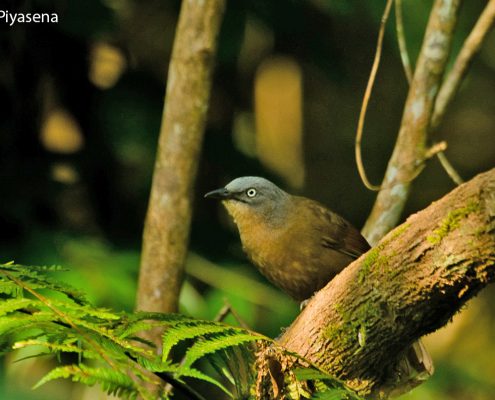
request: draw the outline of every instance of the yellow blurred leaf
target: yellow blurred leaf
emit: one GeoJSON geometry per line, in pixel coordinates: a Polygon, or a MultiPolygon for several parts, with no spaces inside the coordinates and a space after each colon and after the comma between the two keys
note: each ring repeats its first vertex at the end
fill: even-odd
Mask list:
{"type": "Polygon", "coordinates": [[[90,54],[89,80],[96,86],[101,89],[107,89],[114,86],[126,68],[126,60],[121,50],[104,42],[97,42],[93,47],[90,54]]]}
{"type": "Polygon", "coordinates": [[[293,59],[285,57],[271,57],[263,62],[258,69],[255,82],[255,108],[256,130],[256,142],[257,152],[261,162],[269,168],[280,175],[290,184],[294,187],[302,186],[304,179],[302,116],[302,72],[300,67],[293,59]]]}
{"type": "Polygon", "coordinates": [[[84,144],[84,139],[79,125],[73,116],[68,112],[61,108],[56,108],[47,114],[42,124],[40,138],[43,145],[48,151],[67,154],[73,153],[81,150],[84,144]]]}

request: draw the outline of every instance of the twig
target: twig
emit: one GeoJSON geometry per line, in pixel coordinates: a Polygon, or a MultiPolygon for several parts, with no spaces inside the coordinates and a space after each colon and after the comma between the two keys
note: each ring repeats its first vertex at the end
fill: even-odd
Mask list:
{"type": "Polygon", "coordinates": [[[214,319],[215,322],[222,322],[229,314],[231,310],[231,305],[228,303],[226,299],[224,299],[224,303],[225,303],[222,307],[218,312],[214,319]]]}
{"type": "Polygon", "coordinates": [[[429,159],[443,151],[447,149],[447,144],[444,140],[440,142],[436,143],[431,146],[425,152],[424,158],[425,160],[429,159]]]}
{"type": "Polygon", "coordinates": [[[413,72],[410,61],[408,53],[407,47],[404,30],[402,8],[402,0],[395,0],[395,9],[396,29],[398,42],[400,53],[402,63],[407,80],[410,85],[413,77],[413,72]]]}
{"type": "Polygon", "coordinates": [[[364,185],[370,190],[376,191],[380,190],[380,186],[371,184],[367,177],[365,169],[362,161],[361,144],[365,118],[372,90],[380,61],[383,44],[383,40],[386,24],[391,10],[392,0],[387,0],[387,2],[381,21],[378,37],[376,51],[369,78],[363,99],[359,117],[355,141],[355,155],[358,171],[364,185]]]}
{"type": "Polygon", "coordinates": [[[443,151],[437,153],[437,157],[445,171],[446,171],[449,177],[458,185],[459,185],[465,182],[464,181],[460,176],[455,169],[451,164],[443,151]]]}
{"type": "Polygon", "coordinates": [[[436,155],[441,164],[441,165],[449,177],[458,185],[462,184],[463,180],[450,162],[446,156],[444,151],[440,151],[436,153],[436,155]]]}
{"type": "Polygon", "coordinates": [[[250,328],[235,310],[232,306],[227,299],[224,299],[224,305],[219,311],[216,316],[215,315],[214,321],[218,322],[222,322],[230,313],[242,328],[249,330],[250,330],[250,328]]]}
{"type": "Polygon", "coordinates": [[[434,130],[438,127],[446,111],[447,106],[449,105],[460,85],[464,76],[474,57],[480,49],[483,41],[487,34],[493,26],[495,19],[495,0],[490,0],[486,6],[468,37],[465,41],[463,46],[457,57],[455,62],[451,70],[448,74],[441,87],[438,94],[433,114],[431,120],[431,129],[434,130]]]}

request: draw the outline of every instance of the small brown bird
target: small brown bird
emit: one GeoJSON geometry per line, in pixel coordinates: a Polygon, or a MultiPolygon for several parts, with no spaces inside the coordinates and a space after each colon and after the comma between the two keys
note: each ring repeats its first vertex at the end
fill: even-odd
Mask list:
{"type": "Polygon", "coordinates": [[[239,177],[222,188],[208,193],[204,197],[220,199],[238,227],[243,248],[251,260],[268,279],[298,301],[307,299],[324,286],[337,274],[351,262],[369,249],[369,245],[359,231],[343,218],[317,202],[303,197],[290,195],[271,182],[261,177],[239,177]]]}
{"type": "MultiPolygon", "coordinates": [[[[204,197],[220,199],[233,218],[239,230],[244,250],[252,261],[267,278],[295,299],[301,301],[309,298],[320,289],[351,262],[369,249],[369,245],[360,232],[344,219],[317,202],[306,198],[288,194],[266,179],[258,177],[239,177],[222,188],[208,193],[204,197]]],[[[427,379],[434,372],[433,361],[420,340],[413,344],[399,360],[395,371],[391,374],[389,390],[397,395],[404,393],[427,379]]]]}

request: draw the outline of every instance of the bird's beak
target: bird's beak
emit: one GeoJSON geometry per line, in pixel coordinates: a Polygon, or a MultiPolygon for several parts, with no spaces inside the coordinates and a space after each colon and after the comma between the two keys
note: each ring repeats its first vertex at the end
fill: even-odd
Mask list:
{"type": "Polygon", "coordinates": [[[232,194],[233,193],[229,192],[226,188],[219,188],[221,189],[214,190],[205,194],[204,196],[205,198],[220,199],[225,200],[231,198],[232,194]]]}

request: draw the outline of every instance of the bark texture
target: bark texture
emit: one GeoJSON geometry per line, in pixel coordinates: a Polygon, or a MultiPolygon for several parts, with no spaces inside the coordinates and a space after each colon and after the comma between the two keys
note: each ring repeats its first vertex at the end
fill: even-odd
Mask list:
{"type": "Polygon", "coordinates": [[[149,311],[170,312],[177,311],[188,241],[191,216],[192,190],[195,178],[205,125],[217,39],[225,6],[225,0],[183,0],[167,79],[167,88],[149,205],[145,223],[137,300],[137,309],[149,311]]]}
{"type": "Polygon", "coordinates": [[[411,184],[423,166],[426,156],[426,148],[429,126],[435,103],[450,51],[453,34],[457,19],[460,4],[461,0],[435,0],[426,30],[425,36],[405,106],[398,136],[381,188],[369,217],[363,229],[363,234],[368,240],[373,245],[395,226],[398,222],[408,196],[411,184]]]}
{"type": "Polygon", "coordinates": [[[446,196],[410,218],[382,239],[379,244],[350,265],[323,289],[315,295],[304,310],[279,340],[280,345],[302,356],[345,382],[361,394],[374,397],[386,394],[387,379],[395,362],[418,338],[445,325],[464,303],[488,283],[495,280],[495,168],[462,185],[446,196]]]}

